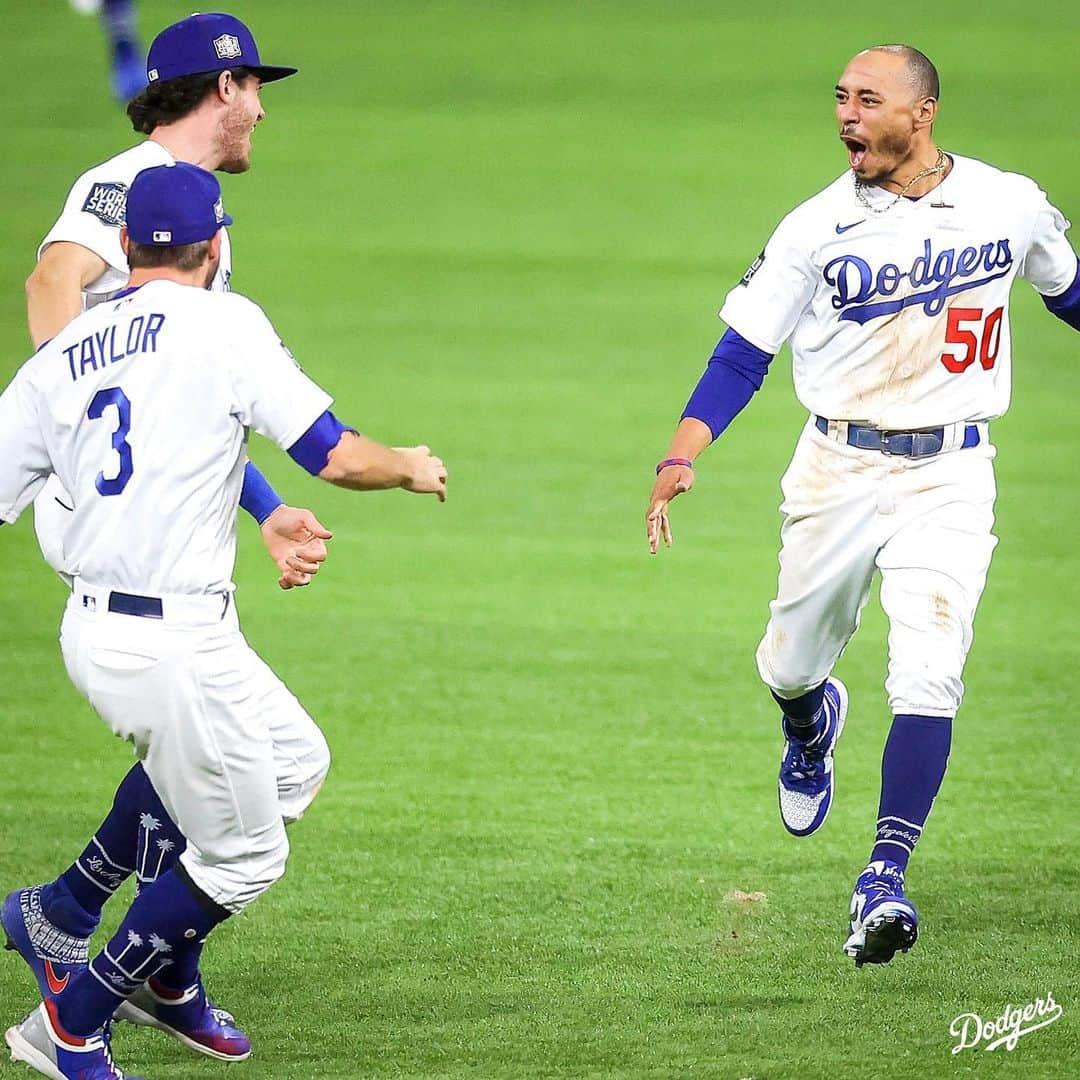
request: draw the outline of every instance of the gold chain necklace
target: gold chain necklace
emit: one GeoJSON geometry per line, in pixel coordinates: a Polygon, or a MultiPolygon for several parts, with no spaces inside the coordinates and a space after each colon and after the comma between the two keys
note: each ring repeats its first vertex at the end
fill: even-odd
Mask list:
{"type": "Polygon", "coordinates": [[[892,201],[883,207],[876,207],[867,198],[866,189],[869,185],[864,184],[853,172],[856,199],[867,210],[876,214],[882,214],[886,213],[899,203],[909,190],[920,181],[930,176],[944,173],[948,166],[948,160],[943,152],[939,147],[937,159],[933,165],[922,170],[906,183],[892,201]]]}

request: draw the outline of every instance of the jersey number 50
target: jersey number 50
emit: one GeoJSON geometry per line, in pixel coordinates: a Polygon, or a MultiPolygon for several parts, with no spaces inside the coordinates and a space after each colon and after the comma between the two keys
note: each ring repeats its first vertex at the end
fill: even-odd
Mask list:
{"type": "Polygon", "coordinates": [[[118,387],[99,390],[92,399],[87,410],[87,417],[91,420],[101,418],[106,407],[111,405],[117,408],[118,424],[112,435],[111,446],[118,453],[120,468],[115,478],[106,478],[103,471],[98,472],[95,483],[98,492],[104,496],[118,495],[122,492],[130,479],[133,471],[132,449],[126,438],[130,430],[131,410],[130,401],[122,390],[118,387]]]}
{"type": "Polygon", "coordinates": [[[992,369],[996,361],[1000,345],[1003,308],[999,307],[989,312],[984,319],[984,309],[953,307],[948,310],[945,342],[965,347],[962,356],[943,351],[941,361],[948,371],[958,373],[965,371],[977,357],[984,371],[992,369]],[[964,323],[982,323],[981,334],[964,326],[964,323]]]}

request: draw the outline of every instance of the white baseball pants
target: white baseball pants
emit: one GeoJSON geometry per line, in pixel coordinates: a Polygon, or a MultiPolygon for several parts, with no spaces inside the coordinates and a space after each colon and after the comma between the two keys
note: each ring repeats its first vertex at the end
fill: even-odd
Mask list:
{"type": "Polygon", "coordinates": [[[889,620],[889,667],[886,688],[892,712],[944,717],[955,715],[963,696],[962,670],[973,638],[973,620],[997,539],[992,533],[995,483],[992,463],[995,451],[982,424],[980,445],[916,460],[859,449],[835,441],[818,431],[810,418],[781,483],[783,495],[779,585],[766,630],[756,654],[761,679],[783,698],[798,697],[828,677],[859,623],[875,571],[881,572],[881,602],[889,620]]]}
{"type": "Polygon", "coordinates": [[[320,731],[292,694],[250,647],[241,634],[231,596],[162,596],[163,619],[147,618],[108,612],[109,590],[76,580],[61,627],[61,648],[70,678],[114,732],[132,743],[164,806],[189,842],[181,860],[197,887],[232,913],[244,908],[283,874],[289,848],[283,820],[297,818],[311,801],[329,766],[329,754],[320,731]],[[292,739],[275,738],[275,730],[292,734],[292,739]]]}
{"type": "MultiPolygon", "coordinates": [[[[299,819],[315,797],[330,766],[330,756],[326,741],[318,727],[293,697],[293,708],[277,707],[278,698],[289,693],[269,668],[253,653],[253,667],[259,669],[256,693],[264,698],[264,717],[273,741],[282,816],[287,824],[299,819]]],[[[39,546],[45,559],[71,588],[73,580],[66,563],[63,541],[70,520],[72,499],[54,473],[49,478],[34,501],[34,523],[39,546]]]]}

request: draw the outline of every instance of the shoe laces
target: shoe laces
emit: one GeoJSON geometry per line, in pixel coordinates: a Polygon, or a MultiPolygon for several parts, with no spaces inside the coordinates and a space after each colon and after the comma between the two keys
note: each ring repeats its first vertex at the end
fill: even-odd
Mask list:
{"type": "Polygon", "coordinates": [[[825,759],[828,743],[824,742],[815,746],[808,746],[789,740],[782,770],[782,780],[786,788],[812,794],[819,790],[826,772],[825,759]]]}
{"type": "Polygon", "coordinates": [[[873,872],[873,876],[859,889],[869,899],[877,899],[883,896],[904,896],[904,874],[896,867],[887,866],[880,872],[873,872]]]}
{"type": "Polygon", "coordinates": [[[125,1075],[113,1059],[111,1052],[111,1040],[112,1036],[111,1021],[106,1023],[102,1031],[102,1053],[104,1061],[111,1071],[109,1075],[109,1080],[126,1080],[125,1075]]]}

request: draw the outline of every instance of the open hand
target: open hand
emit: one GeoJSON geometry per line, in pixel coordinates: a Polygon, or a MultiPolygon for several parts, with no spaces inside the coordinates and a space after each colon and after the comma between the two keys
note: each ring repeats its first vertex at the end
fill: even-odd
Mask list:
{"type": "Polygon", "coordinates": [[[668,513],[668,505],[675,497],[690,490],[695,482],[693,469],[680,465],[673,465],[661,470],[657,477],[651,494],[645,521],[650,554],[657,554],[662,536],[666,547],[672,547],[672,535],[668,513]]]}

